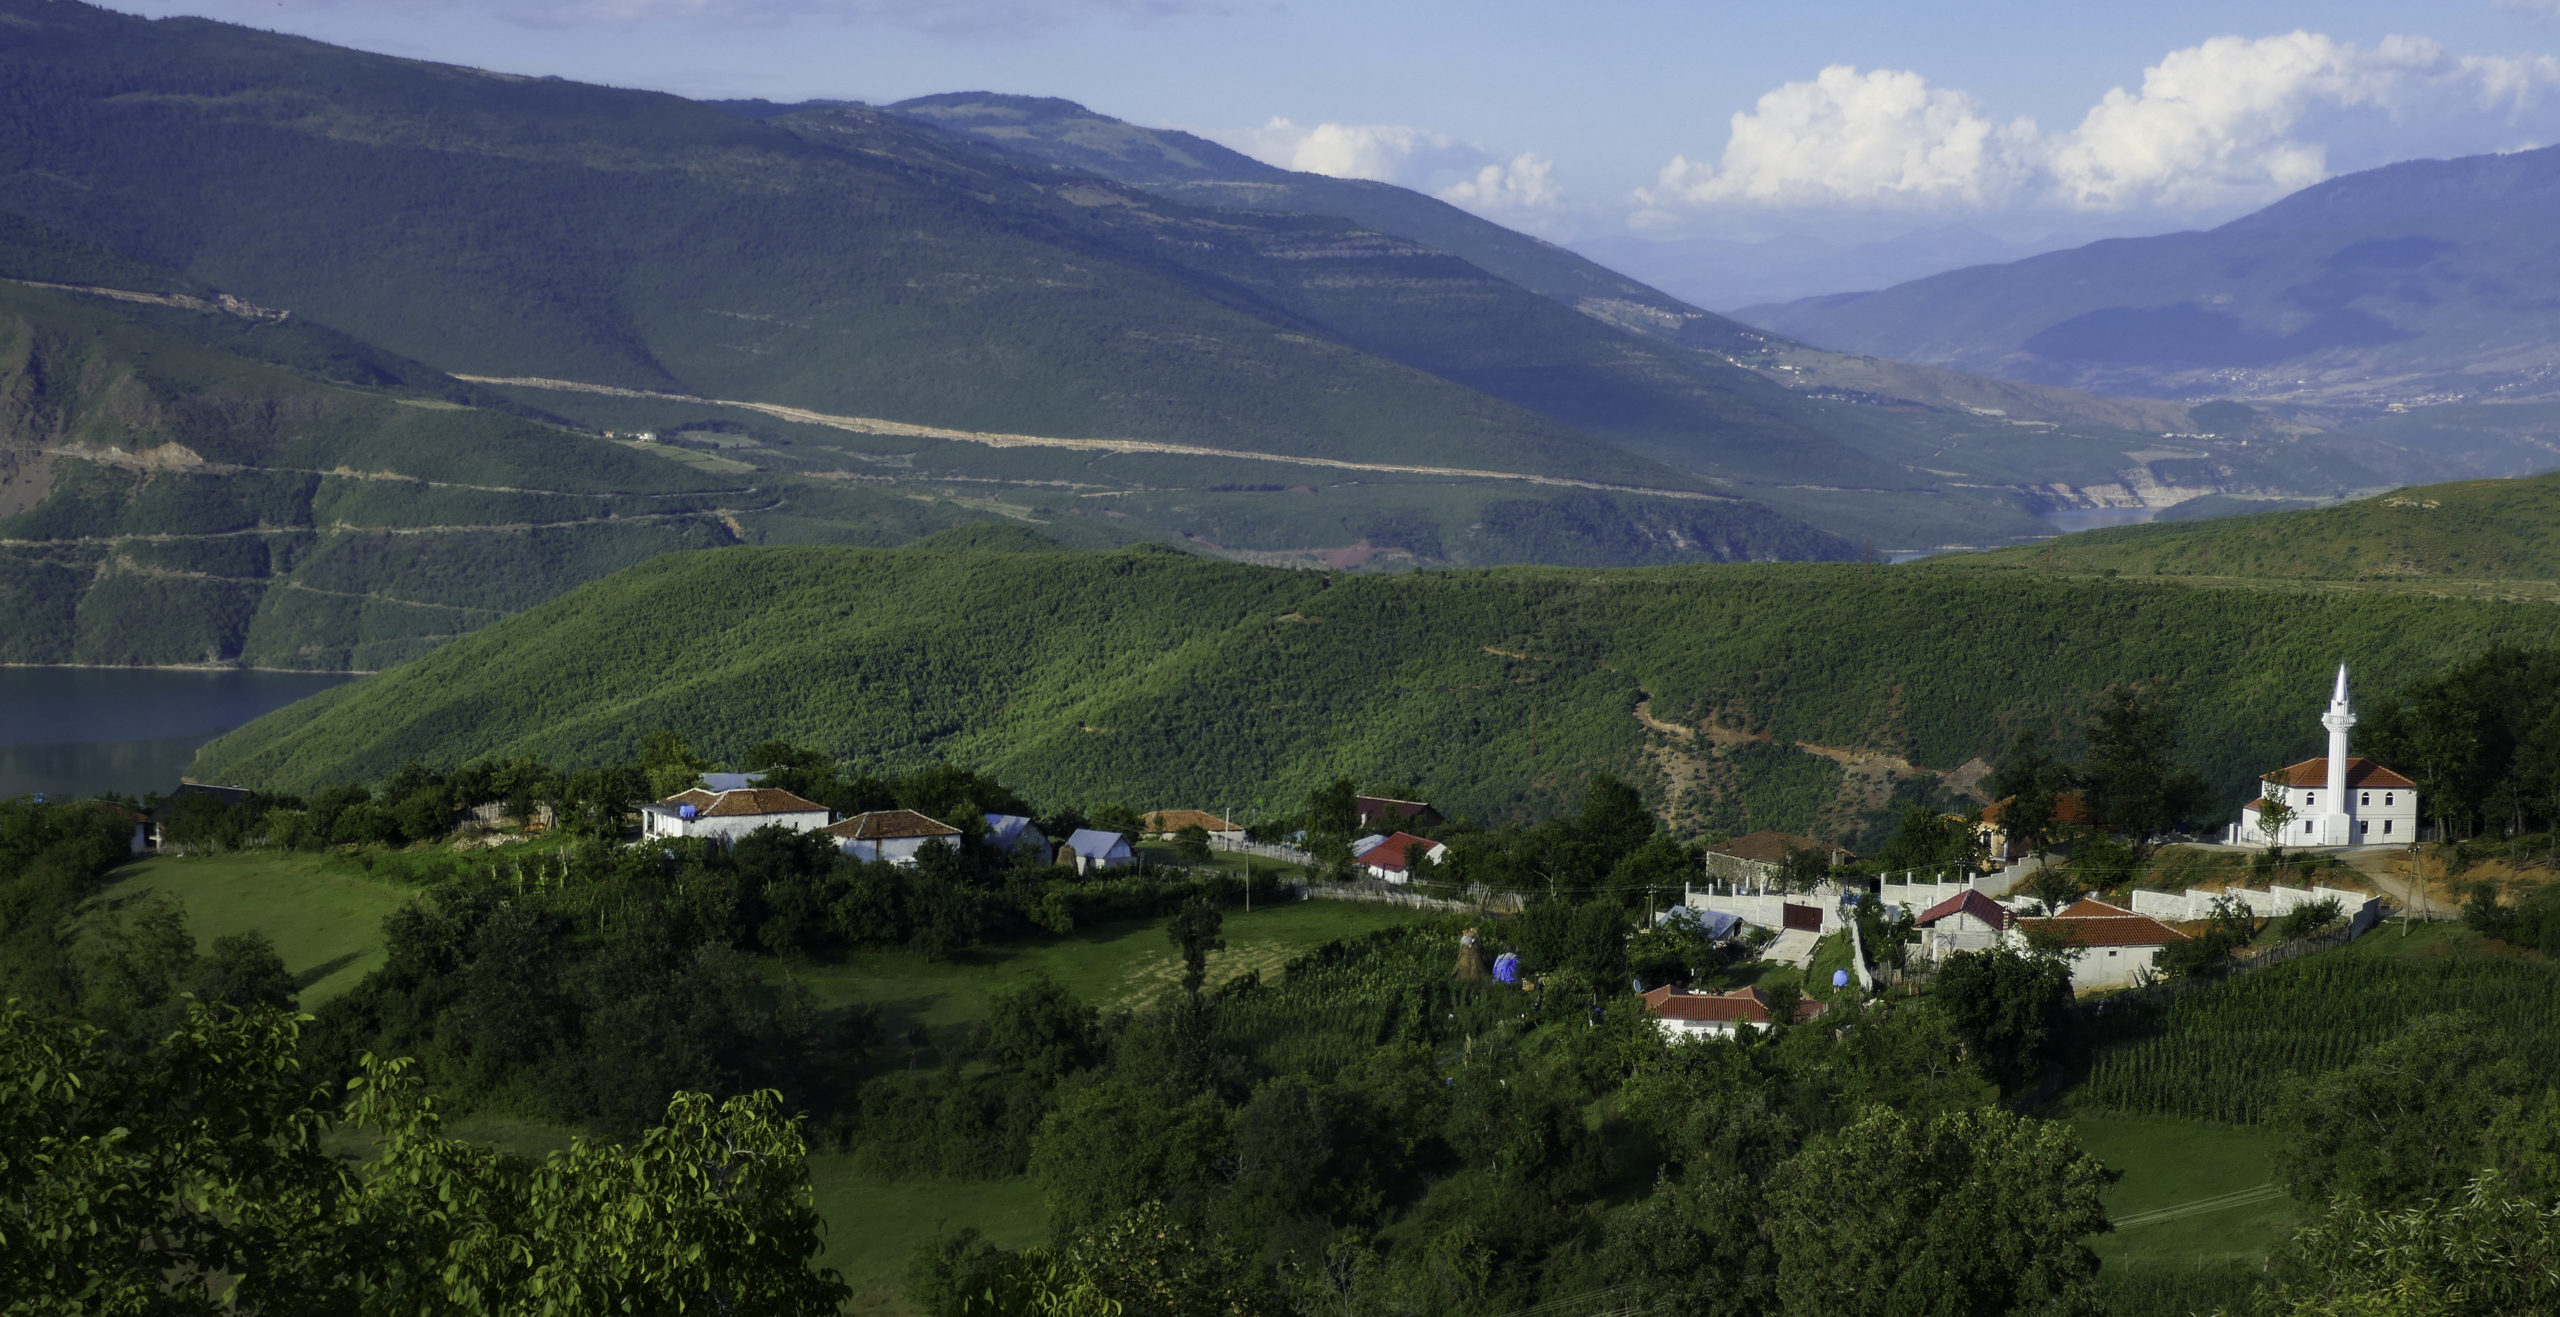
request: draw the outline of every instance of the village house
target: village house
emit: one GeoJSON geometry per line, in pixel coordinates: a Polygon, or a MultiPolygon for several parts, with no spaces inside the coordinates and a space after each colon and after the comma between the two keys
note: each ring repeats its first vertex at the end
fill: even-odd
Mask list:
{"type": "Polygon", "coordinates": [[[1810,837],[1764,829],[1706,848],[1705,869],[1711,879],[1727,882],[1764,882],[1777,877],[1790,853],[1818,853],[1826,856],[1829,868],[1856,862],[1857,856],[1845,848],[1810,837]]]}
{"type": "Polygon", "coordinates": [[[1915,923],[1922,933],[1923,953],[1932,960],[1957,951],[1979,951],[1994,948],[2017,917],[1981,892],[1969,888],[1917,915],[1915,923]]]}
{"type": "Polygon", "coordinates": [[[1407,869],[1413,847],[1421,847],[1426,863],[1437,865],[1447,854],[1448,846],[1413,834],[1399,831],[1384,838],[1354,857],[1371,877],[1394,883],[1407,883],[1414,877],[1407,869]]]}
{"type": "Polygon", "coordinates": [[[2187,940],[2185,935],[2154,918],[2085,898],[2050,918],[2013,918],[2005,935],[2011,945],[2024,949],[2038,932],[2059,931],[2072,954],[2072,984],[2074,991],[2134,986],[2151,980],[2159,951],[2170,944],[2187,940]]]}
{"type": "Polygon", "coordinates": [[[987,816],[988,831],[987,844],[1001,853],[1018,854],[1027,850],[1034,864],[1046,865],[1053,862],[1054,850],[1048,838],[1042,835],[1028,816],[996,814],[987,816]]]}
{"type": "Polygon", "coordinates": [[[712,791],[697,787],[640,808],[643,838],[706,837],[729,841],[762,827],[778,825],[793,831],[824,829],[829,823],[829,811],[822,806],[779,788],[752,788],[712,791]]]}
{"type": "Polygon", "coordinates": [[[1143,817],[1145,835],[1170,838],[1185,828],[1195,826],[1202,828],[1212,840],[1234,844],[1244,841],[1244,830],[1242,826],[1213,814],[1201,810],[1182,809],[1153,811],[1143,817]]]}
{"type": "Polygon", "coordinates": [[[2309,759],[2266,775],[2260,797],[2246,804],[2226,840],[2239,845],[2273,844],[2306,847],[2409,844],[2419,835],[2418,793],[2412,780],[2385,766],[2349,753],[2349,731],[2358,722],[2350,706],[2347,668],[2340,665],[2331,703],[2321,720],[2329,735],[2326,759],[2309,759]],[[2271,804],[2283,806],[2272,837],[2267,822],[2271,804]]]}
{"type": "MultiPolygon", "coordinates": [[[[1995,864],[2007,864],[2023,858],[2028,854],[2024,841],[2013,837],[2002,820],[2011,799],[2005,798],[1984,808],[1977,824],[1977,843],[1983,854],[1995,864]]],[[[2088,813],[2084,798],[2077,793],[2063,793],[2057,797],[2052,822],[2053,827],[2076,827],[2086,825],[2088,813]]]]}
{"type": "Polygon", "coordinates": [[[1446,820],[1430,803],[1375,796],[1356,796],[1354,809],[1364,824],[1427,828],[1440,827],[1446,820]]]}
{"type": "Polygon", "coordinates": [[[1119,833],[1093,829],[1081,829],[1074,832],[1057,851],[1057,863],[1072,865],[1079,874],[1126,867],[1134,862],[1134,854],[1126,837],[1119,833]]]}
{"type": "Polygon", "coordinates": [[[938,839],[956,847],[962,830],[911,810],[898,809],[857,814],[825,829],[836,840],[843,853],[865,861],[884,861],[903,866],[912,865],[925,845],[938,839]]]}
{"type": "MultiPolygon", "coordinates": [[[[1666,1039],[1733,1037],[1744,1023],[1766,1028],[1771,1020],[1768,994],[1753,986],[1721,994],[1692,994],[1673,984],[1643,992],[1642,999],[1666,1039]]],[[[1817,998],[1801,998],[1794,1011],[1794,1023],[1805,1023],[1823,1014],[1827,1004],[1817,998]]]]}

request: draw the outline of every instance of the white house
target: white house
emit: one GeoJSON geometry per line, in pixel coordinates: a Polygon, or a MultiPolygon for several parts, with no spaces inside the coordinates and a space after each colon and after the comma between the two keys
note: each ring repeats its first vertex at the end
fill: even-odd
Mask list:
{"type": "Polygon", "coordinates": [[[1418,845],[1424,848],[1424,859],[1435,866],[1449,853],[1445,844],[1399,831],[1381,840],[1356,856],[1356,860],[1370,876],[1394,883],[1407,883],[1414,876],[1406,871],[1412,847],[1418,845]]]}
{"type": "Polygon", "coordinates": [[[2134,986],[2151,978],[2160,949],[2187,939],[2185,935],[2150,917],[2085,898],[2050,918],[2013,918],[2005,937],[2022,949],[2029,944],[2029,934],[2049,929],[2061,931],[2072,954],[2072,985],[2074,990],[2134,986]]]}
{"type": "Polygon", "coordinates": [[[885,861],[902,866],[914,864],[919,851],[927,844],[939,838],[956,847],[961,830],[910,810],[887,810],[856,815],[826,828],[844,853],[864,861],[885,861]]]}
{"type": "Polygon", "coordinates": [[[747,788],[716,792],[694,787],[660,802],[640,806],[643,838],[708,837],[731,841],[764,826],[779,825],[797,832],[826,828],[830,812],[822,806],[779,788],[747,788]]]}
{"type": "Polygon", "coordinates": [[[1071,863],[1079,874],[1124,867],[1134,862],[1134,856],[1127,838],[1119,833],[1093,829],[1079,829],[1072,834],[1058,852],[1058,862],[1071,863]]]}
{"type": "Polygon", "coordinates": [[[1980,891],[1968,888],[1920,913],[1914,923],[1922,931],[1924,952],[1932,959],[1957,951],[1987,950],[1996,946],[2016,917],[1980,891]]]}
{"type": "Polygon", "coordinates": [[[2271,840],[2265,827],[2270,801],[2286,809],[2273,839],[2277,844],[2301,847],[2408,844],[2418,836],[2419,805],[2415,783],[2398,772],[2349,752],[2349,731],[2357,722],[2349,703],[2347,667],[2340,665],[2332,701],[2321,721],[2328,732],[2327,759],[2310,759],[2266,775],[2260,798],[2245,805],[2227,840],[2234,844],[2262,844],[2271,840]]]}
{"type": "Polygon", "coordinates": [[[989,831],[986,843],[1001,853],[1014,854],[1026,847],[1030,848],[1035,863],[1045,865],[1053,863],[1054,853],[1051,843],[1033,825],[1030,817],[997,814],[987,816],[989,831]]]}
{"type": "MultiPolygon", "coordinates": [[[[1767,995],[1752,986],[1717,995],[1692,994],[1677,986],[1667,985],[1642,993],[1642,998],[1664,1036],[1673,1042],[1686,1038],[1733,1037],[1744,1023],[1766,1027],[1771,1021],[1767,995]]],[[[1806,1022],[1822,1014],[1827,1004],[1815,997],[1801,998],[1795,1010],[1795,1023],[1806,1022]]]]}

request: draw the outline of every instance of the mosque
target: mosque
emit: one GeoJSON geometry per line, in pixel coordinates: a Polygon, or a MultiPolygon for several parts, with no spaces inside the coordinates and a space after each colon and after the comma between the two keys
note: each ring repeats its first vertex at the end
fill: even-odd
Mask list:
{"type": "Polygon", "coordinates": [[[2295,848],[2370,845],[2407,845],[2418,835],[2418,794],[2411,779],[2367,758],[2349,755],[2349,731],[2357,722],[2350,705],[2347,668],[2341,664],[2331,705],[2321,721],[2328,732],[2328,754],[2266,774],[2262,796],[2243,807],[2240,822],[2232,826],[2228,841],[2244,845],[2273,843],[2295,848]],[[2270,838],[2263,827],[2270,800],[2284,808],[2277,837],[2270,838]]]}

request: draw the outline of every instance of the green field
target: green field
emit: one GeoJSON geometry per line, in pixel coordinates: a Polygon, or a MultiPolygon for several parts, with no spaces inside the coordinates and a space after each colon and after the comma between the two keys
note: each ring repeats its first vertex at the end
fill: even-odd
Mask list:
{"type": "MultiPolygon", "coordinates": [[[[1178,981],[1181,964],[1160,919],[1099,925],[1031,944],[982,948],[937,961],[907,950],[857,952],[838,963],[791,970],[828,1006],[867,1001],[882,1008],[884,1028],[894,1037],[918,1022],[935,1028],[981,1019],[992,993],[1047,975],[1104,1010],[1139,1007],[1178,981]]],[[[1287,961],[1326,942],[1428,917],[1399,906],[1309,899],[1254,910],[1226,909],[1223,936],[1228,948],[1209,957],[1211,987],[1252,971],[1274,979],[1287,961]]]]}
{"type": "Polygon", "coordinates": [[[217,855],[150,857],[123,868],[101,894],[104,900],[165,891],[182,905],[201,948],[222,936],[258,931],[268,936],[301,989],[301,1005],[307,1010],[347,990],[383,962],[382,918],[414,898],[415,891],[370,877],[357,858],[262,849],[217,855]]]}
{"type": "Polygon", "coordinates": [[[2118,1229],[2091,1242],[2108,1267],[2181,1266],[2255,1260],[2289,1233],[2296,1219],[2292,1203],[2274,1190],[2269,1157],[2276,1139],[2269,1132],[2166,1119],[2082,1119],[2071,1122],[2089,1153],[2124,1176],[2107,1194],[2107,1208],[2118,1229]]]}

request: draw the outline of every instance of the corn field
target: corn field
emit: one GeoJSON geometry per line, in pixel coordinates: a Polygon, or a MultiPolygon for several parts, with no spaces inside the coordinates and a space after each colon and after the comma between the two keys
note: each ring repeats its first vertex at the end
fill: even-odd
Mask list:
{"type": "Polygon", "coordinates": [[[2348,1064],[2366,1048],[2392,1037],[2416,1016],[2466,1011],[2506,1034],[2519,1061],[2543,1082],[2560,1082],[2560,967],[2539,961],[2469,956],[2438,961],[2395,961],[2350,953],[2313,956],[2152,1005],[2140,1005],[2092,1024],[2093,1064],[2076,1097],[2086,1107],[2124,1114],[2173,1116],[2234,1124],[2259,1124],[2275,1116],[2289,1084],[2348,1064]]]}
{"type": "Polygon", "coordinates": [[[1452,976],[1458,953],[1457,931],[1408,926],[1327,944],[1287,965],[1278,984],[1243,979],[1222,990],[1218,1013],[1220,1037],[1228,1045],[1255,1055],[1274,1072],[1303,1072],[1331,1076],[1384,1043],[1419,1042],[1437,1045],[1486,1034],[1532,1008],[1526,995],[1508,986],[1457,982],[1452,976]]]}

